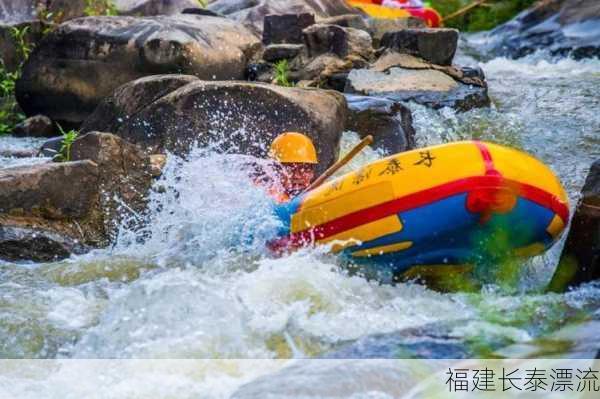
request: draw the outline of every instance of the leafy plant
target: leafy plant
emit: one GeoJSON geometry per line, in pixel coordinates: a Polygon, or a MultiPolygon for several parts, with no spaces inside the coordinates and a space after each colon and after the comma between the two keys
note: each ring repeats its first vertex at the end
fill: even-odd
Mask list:
{"type": "Polygon", "coordinates": [[[38,19],[42,24],[42,36],[46,35],[53,29],[53,25],[63,23],[64,15],[63,11],[53,12],[49,10],[44,6],[40,6],[37,11],[37,15],[38,19]]]}
{"type": "Polygon", "coordinates": [[[15,43],[16,50],[21,60],[21,63],[24,63],[28,58],[30,54],[33,49],[33,45],[32,45],[27,36],[30,28],[29,26],[25,26],[21,28],[17,27],[10,27],[10,33],[15,43]]]}
{"type": "Polygon", "coordinates": [[[86,6],[84,10],[85,15],[90,16],[102,16],[100,15],[109,16],[114,16],[118,15],[118,10],[116,6],[112,0],[86,0],[86,6]]]}
{"type": "Polygon", "coordinates": [[[295,85],[289,81],[289,65],[287,59],[279,60],[275,65],[275,84],[286,87],[291,87],[295,85]]]}
{"type": "Polygon", "coordinates": [[[59,129],[62,135],[61,147],[58,153],[54,156],[54,160],[62,162],[69,162],[71,159],[71,149],[72,145],[77,138],[79,134],[78,132],[72,129],[68,131],[64,131],[62,127],[59,125],[59,129]]]}

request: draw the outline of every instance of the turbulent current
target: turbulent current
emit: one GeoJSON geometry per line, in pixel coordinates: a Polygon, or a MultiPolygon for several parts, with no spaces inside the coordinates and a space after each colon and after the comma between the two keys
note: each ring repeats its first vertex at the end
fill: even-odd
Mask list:
{"type": "MultiPolygon", "coordinates": [[[[187,161],[170,156],[164,175],[157,183],[151,199],[151,222],[145,231],[132,233],[123,228],[114,247],[50,264],[0,264],[0,358],[292,358],[353,356],[362,357],[437,357],[502,356],[502,348],[517,344],[538,345],[539,338],[579,321],[600,318],[600,285],[589,284],[564,294],[542,294],[542,289],[551,277],[558,260],[561,243],[546,254],[522,265],[517,290],[491,284],[471,293],[440,293],[414,283],[389,285],[348,274],[336,258],[318,250],[305,250],[280,258],[270,257],[263,244],[278,227],[263,192],[250,184],[235,157],[197,149],[187,161]]],[[[600,156],[600,61],[551,60],[539,54],[518,60],[481,58],[470,45],[464,44],[457,64],[479,64],[487,76],[493,107],[459,114],[449,109],[434,111],[411,103],[419,146],[461,139],[478,138],[523,148],[551,166],[567,188],[573,208],[590,164],[600,156]]],[[[212,392],[217,396],[228,396],[235,388],[261,374],[249,364],[232,362],[197,374],[183,370],[193,390],[183,395],[174,389],[163,396],[183,397],[194,392],[212,392]]],[[[1,146],[32,148],[40,143],[2,137],[1,146]]],[[[348,170],[383,155],[370,149],[348,166],[348,170]]],[[[144,381],[147,390],[161,396],[165,386],[154,380],[144,381]]],[[[356,133],[346,132],[343,145],[346,150],[358,140],[356,133]]],[[[14,166],[16,161],[0,158],[0,166],[14,166]]],[[[48,396],[63,397],[60,390],[48,396]]],[[[327,384],[328,376],[315,384],[327,384]]]]}

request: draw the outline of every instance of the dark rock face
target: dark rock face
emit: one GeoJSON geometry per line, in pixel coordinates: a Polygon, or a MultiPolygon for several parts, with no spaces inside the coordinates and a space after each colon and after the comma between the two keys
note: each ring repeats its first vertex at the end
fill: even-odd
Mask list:
{"type": "Polygon", "coordinates": [[[441,65],[451,65],[457,48],[458,38],[458,31],[454,29],[405,29],[397,31],[385,33],[381,39],[381,46],[401,53],[406,53],[423,59],[434,64],[441,65]]]}
{"type": "Polygon", "coordinates": [[[592,165],[581,194],[581,199],[577,207],[572,220],[570,229],[560,262],[550,285],[551,290],[559,291],[568,286],[573,287],[600,278],[600,159],[592,165]]]}
{"type": "Polygon", "coordinates": [[[596,0],[548,0],[539,2],[510,21],[490,32],[490,41],[489,50],[500,56],[519,58],[539,50],[547,50],[552,55],[564,56],[569,55],[578,59],[600,56],[600,3],[596,0]]]}
{"type": "Polygon", "coordinates": [[[339,143],[346,116],[346,102],[341,94],[320,90],[310,90],[240,82],[214,82],[202,81],[190,76],[155,76],[133,81],[121,87],[110,97],[106,99],[82,126],[82,131],[101,130],[112,131],[117,135],[141,147],[149,153],[158,153],[166,150],[185,155],[194,144],[204,145],[211,144],[229,151],[264,157],[271,141],[280,133],[286,131],[302,131],[316,142],[321,170],[333,163],[337,156],[339,143]]]}
{"type": "Polygon", "coordinates": [[[343,0],[217,0],[207,6],[208,9],[233,19],[245,25],[254,32],[259,35],[262,33],[264,16],[271,14],[294,14],[309,13],[314,15],[317,21],[321,19],[339,15],[352,14],[363,15],[360,11],[350,6],[343,0]]]}
{"type": "Polygon", "coordinates": [[[112,93],[118,86],[142,76],[164,73],[189,73],[205,79],[240,79],[244,77],[247,60],[260,45],[258,38],[235,22],[222,18],[191,15],[179,15],[141,18],[123,17],[90,17],[73,20],[63,24],[44,38],[30,57],[17,84],[16,94],[20,105],[28,115],[41,113],[64,125],[78,125],[91,113],[102,99],[112,93]]]}
{"type": "Polygon", "coordinates": [[[262,40],[265,45],[274,44],[282,44],[286,43],[291,44],[295,44],[302,43],[302,31],[315,23],[314,15],[307,13],[303,13],[300,14],[267,15],[264,19],[264,25],[262,37],[262,40]]]}
{"type": "Polygon", "coordinates": [[[369,28],[367,23],[364,18],[360,15],[354,14],[347,14],[321,19],[318,23],[329,25],[336,25],[342,27],[358,29],[363,30],[368,32],[369,28]]]}
{"type": "Polygon", "coordinates": [[[85,252],[85,247],[75,240],[48,230],[37,228],[32,228],[4,225],[0,225],[0,259],[11,261],[23,261],[46,262],[61,260],[68,257],[72,254],[80,254],[85,252]]]}
{"type": "Polygon", "coordinates": [[[13,135],[19,137],[50,137],[56,134],[53,122],[47,117],[43,115],[37,115],[26,119],[22,122],[15,126],[13,131],[13,135]]]}
{"type": "Polygon", "coordinates": [[[309,57],[314,57],[323,54],[330,53],[342,58],[351,55],[358,56],[368,60],[372,57],[373,53],[370,34],[362,30],[351,28],[346,28],[335,25],[317,24],[311,26],[304,30],[303,34],[309,57]]]}
{"type": "Polygon", "coordinates": [[[302,51],[305,47],[301,44],[274,44],[266,47],[263,53],[262,57],[265,61],[270,62],[276,62],[283,59],[292,59],[298,56],[302,51]]]}
{"type": "Polygon", "coordinates": [[[412,122],[412,113],[407,107],[399,103],[384,99],[362,96],[346,95],[349,111],[346,125],[346,129],[357,132],[362,137],[370,134],[374,136],[374,147],[383,149],[389,154],[410,150],[415,148],[415,132],[412,122]]]}
{"type": "Polygon", "coordinates": [[[111,134],[94,132],[78,138],[73,144],[71,151],[72,162],[39,164],[0,170],[0,229],[0,257],[11,260],[31,260],[42,261],[63,258],[72,253],[78,253],[89,247],[105,246],[113,239],[118,226],[132,213],[143,214],[146,206],[146,195],[153,180],[149,157],[135,146],[111,134]]]}

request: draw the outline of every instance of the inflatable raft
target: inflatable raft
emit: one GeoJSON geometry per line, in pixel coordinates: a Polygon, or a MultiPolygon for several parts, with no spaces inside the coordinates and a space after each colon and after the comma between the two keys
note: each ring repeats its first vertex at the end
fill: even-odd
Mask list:
{"type": "Polygon", "coordinates": [[[471,264],[492,257],[508,255],[532,256],[543,252],[556,241],[569,219],[568,199],[560,182],[548,167],[536,159],[520,151],[491,143],[469,141],[440,145],[397,154],[377,161],[335,179],[276,208],[276,213],[286,226],[280,237],[269,243],[272,250],[283,251],[314,244],[330,244],[332,252],[341,252],[353,258],[388,264],[396,272],[403,272],[415,266],[471,264]]]}
{"type": "Polygon", "coordinates": [[[352,6],[360,9],[372,18],[383,19],[393,19],[413,17],[423,20],[429,28],[441,27],[442,22],[442,16],[434,9],[429,7],[417,8],[413,7],[399,8],[384,7],[371,0],[348,0],[348,3],[352,6]]]}

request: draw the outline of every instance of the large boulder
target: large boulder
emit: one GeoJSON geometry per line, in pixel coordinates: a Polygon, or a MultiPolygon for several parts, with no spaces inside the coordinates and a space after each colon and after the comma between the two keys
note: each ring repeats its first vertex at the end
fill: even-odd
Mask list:
{"type": "Polygon", "coordinates": [[[0,258],[11,260],[24,260],[45,261],[63,258],[72,253],[79,253],[90,247],[106,246],[112,239],[121,223],[137,221],[146,208],[146,197],[152,181],[152,172],[149,157],[135,146],[111,134],[94,132],[78,138],[73,144],[71,150],[71,162],[58,163],[54,162],[10,168],[0,169],[0,258]],[[137,218],[130,218],[133,213],[137,218]]]}
{"type": "Polygon", "coordinates": [[[489,33],[489,49],[498,55],[519,58],[539,50],[549,51],[553,55],[570,55],[575,58],[600,57],[600,2],[596,0],[544,0],[537,3],[510,21],[489,33]]]}
{"type": "Polygon", "coordinates": [[[423,59],[433,64],[442,65],[451,65],[457,48],[458,38],[458,31],[454,29],[404,29],[385,33],[381,39],[381,46],[398,52],[410,54],[423,59]]]}
{"type": "Polygon", "coordinates": [[[113,132],[124,139],[137,144],[149,153],[168,151],[183,155],[194,145],[211,145],[224,150],[264,157],[273,138],[284,131],[303,131],[315,141],[320,161],[320,171],[332,164],[337,157],[340,139],[346,116],[346,101],[340,93],[315,89],[289,88],[271,85],[241,82],[221,82],[203,81],[190,76],[176,75],[167,75],[142,78],[122,86],[103,102],[82,126],[82,131],[100,130],[113,132]]]}
{"type": "Polygon", "coordinates": [[[600,279],[600,159],[592,165],[581,194],[581,198],[578,204],[572,220],[570,230],[561,257],[560,261],[550,286],[550,290],[560,291],[568,287],[574,287],[587,282],[600,279]]]}
{"type": "Polygon", "coordinates": [[[263,20],[266,15],[273,14],[294,14],[309,13],[313,14],[317,20],[334,16],[349,14],[354,14],[363,15],[362,12],[353,7],[349,6],[345,0],[217,0],[208,5],[208,9],[224,15],[237,21],[242,23],[255,32],[260,35],[263,29],[263,20]]]}
{"type": "Polygon", "coordinates": [[[42,40],[30,57],[17,84],[17,100],[28,115],[41,113],[64,125],[78,125],[92,112],[103,98],[109,95],[120,85],[143,76],[164,73],[186,73],[205,79],[242,79],[244,75],[247,61],[260,44],[259,39],[246,29],[232,21],[216,17],[182,14],[183,15],[139,18],[127,17],[91,17],[72,20],[61,25],[42,40]]]}

